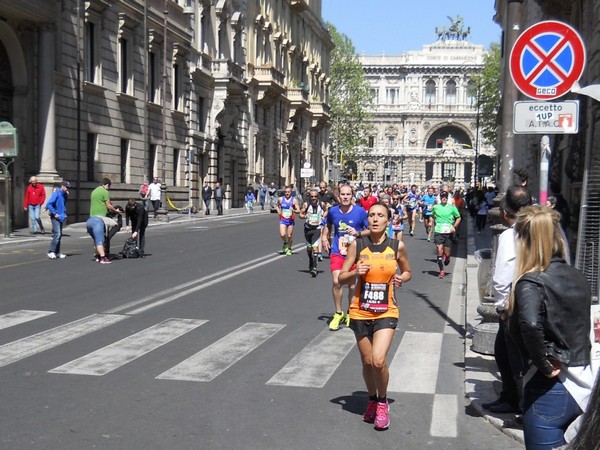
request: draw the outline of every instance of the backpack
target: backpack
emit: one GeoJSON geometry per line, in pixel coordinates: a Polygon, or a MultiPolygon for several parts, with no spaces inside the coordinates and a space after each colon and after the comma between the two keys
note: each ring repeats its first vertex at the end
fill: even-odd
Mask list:
{"type": "Polygon", "coordinates": [[[140,257],[140,251],[138,247],[137,246],[137,240],[132,238],[128,238],[125,242],[121,253],[124,259],[125,258],[136,258],[140,257]]]}

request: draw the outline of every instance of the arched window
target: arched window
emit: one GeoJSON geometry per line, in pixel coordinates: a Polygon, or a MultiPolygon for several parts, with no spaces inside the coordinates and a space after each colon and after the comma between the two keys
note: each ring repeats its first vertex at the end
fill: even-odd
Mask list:
{"type": "Polygon", "coordinates": [[[451,80],[447,82],[446,87],[446,104],[451,105],[457,104],[456,103],[457,91],[456,87],[456,83],[452,80],[451,80]]]}
{"type": "Polygon", "coordinates": [[[467,106],[474,107],[478,106],[477,105],[477,88],[474,82],[473,81],[469,81],[467,85],[467,106]]]}
{"type": "Polygon", "coordinates": [[[432,80],[430,80],[426,82],[425,89],[425,103],[428,104],[434,104],[436,100],[436,83],[432,80]]]}

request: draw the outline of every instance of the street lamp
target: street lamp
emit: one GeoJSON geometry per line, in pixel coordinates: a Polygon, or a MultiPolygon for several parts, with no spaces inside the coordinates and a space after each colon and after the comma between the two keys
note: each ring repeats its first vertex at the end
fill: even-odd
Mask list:
{"type": "Polygon", "coordinates": [[[168,221],[168,212],[166,208],[166,158],[167,132],[166,128],[167,124],[167,106],[166,102],[167,98],[167,80],[168,76],[167,67],[167,43],[168,21],[168,4],[169,0],[165,0],[164,4],[163,19],[163,65],[162,88],[162,144],[161,167],[161,201],[159,210],[157,212],[161,218],[161,220],[168,221]]]}

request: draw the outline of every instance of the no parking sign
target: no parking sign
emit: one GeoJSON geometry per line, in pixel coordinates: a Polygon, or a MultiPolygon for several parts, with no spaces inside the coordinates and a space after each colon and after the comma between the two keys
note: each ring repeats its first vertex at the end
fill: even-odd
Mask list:
{"type": "Polygon", "coordinates": [[[510,73],[515,84],[521,92],[531,98],[539,100],[549,100],[557,98],[569,92],[574,84],[581,77],[585,63],[586,56],[584,43],[575,29],[565,23],[557,21],[544,21],[531,26],[520,35],[514,45],[510,57],[510,73]]]}

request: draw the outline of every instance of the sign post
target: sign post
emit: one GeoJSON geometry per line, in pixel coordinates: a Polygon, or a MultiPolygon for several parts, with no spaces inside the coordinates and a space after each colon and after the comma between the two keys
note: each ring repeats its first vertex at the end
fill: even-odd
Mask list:
{"type": "Polygon", "coordinates": [[[11,209],[10,204],[10,199],[11,181],[9,169],[10,165],[14,162],[14,158],[18,156],[18,140],[17,129],[13,127],[11,123],[3,121],[5,122],[0,122],[0,159],[0,167],[2,170],[4,181],[4,219],[5,237],[10,237],[11,225],[11,217],[10,213],[11,209]],[[11,160],[5,162],[4,158],[11,160]]]}

